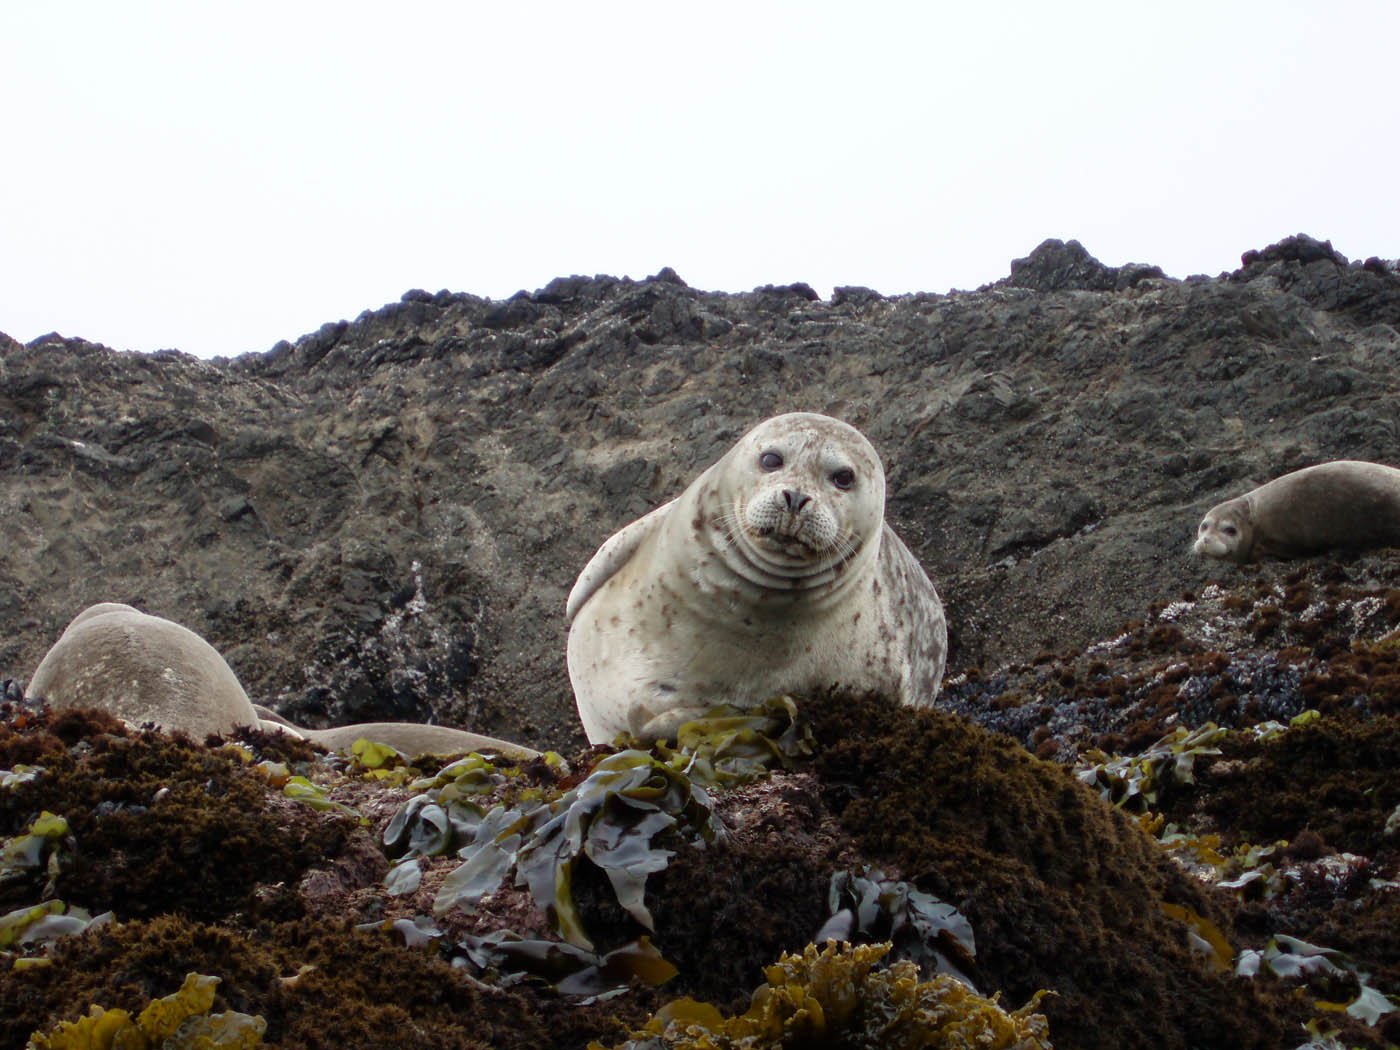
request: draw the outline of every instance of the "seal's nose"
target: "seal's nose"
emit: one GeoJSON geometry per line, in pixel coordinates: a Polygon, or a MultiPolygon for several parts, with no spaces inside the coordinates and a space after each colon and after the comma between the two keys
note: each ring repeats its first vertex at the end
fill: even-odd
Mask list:
{"type": "Polygon", "coordinates": [[[800,491],[788,490],[783,490],[783,494],[787,508],[789,513],[796,514],[811,501],[811,497],[800,491]]]}

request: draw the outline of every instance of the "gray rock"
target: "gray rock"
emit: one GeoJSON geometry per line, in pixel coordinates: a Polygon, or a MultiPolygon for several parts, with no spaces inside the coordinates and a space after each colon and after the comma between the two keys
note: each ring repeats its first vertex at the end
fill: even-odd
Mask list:
{"type": "Polygon", "coordinates": [[[1096,260],[1076,239],[1066,242],[1048,238],[1025,258],[1014,260],[1011,264],[1011,276],[1002,283],[1011,287],[1027,288],[1045,292],[1074,290],[1095,291],[1112,291],[1130,288],[1149,278],[1165,279],[1165,274],[1158,267],[1139,264],[1128,264],[1122,267],[1109,267],[1096,260]]]}
{"type": "Polygon", "coordinates": [[[226,654],[252,696],[310,725],[426,717],[540,747],[580,743],[564,662],[564,597],[593,550],[624,523],[674,495],[752,423],[782,410],[824,410],[868,433],[889,466],[889,518],[939,585],[949,608],[951,674],[973,665],[986,669],[1111,636],[1126,621],[1225,570],[1186,557],[1198,515],[1215,502],[1300,465],[1345,456],[1400,464],[1400,278],[1391,264],[1351,266],[1324,242],[1291,237],[1222,277],[1169,281],[1154,267],[1105,267],[1074,242],[1041,244],[1006,280],[972,293],[887,297],[851,287],[825,303],[800,283],[729,295],[693,290],[667,269],[650,278],[566,277],[505,301],[423,290],[259,355],[209,363],[183,354],[135,355],[52,334],[24,346],[0,335],[0,676],[24,680],[74,612],[98,600],[126,601],[196,627],[226,654]]]}

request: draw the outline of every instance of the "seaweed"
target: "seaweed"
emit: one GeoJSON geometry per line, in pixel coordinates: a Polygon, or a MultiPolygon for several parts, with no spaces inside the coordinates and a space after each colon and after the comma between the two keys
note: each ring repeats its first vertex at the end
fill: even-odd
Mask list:
{"type": "Polygon", "coordinates": [[[287,798],[306,805],[317,812],[335,812],[355,819],[358,823],[367,824],[367,820],[353,808],[330,798],[324,786],[315,783],[300,774],[288,777],[283,784],[282,791],[287,798]]]}
{"type": "Polygon", "coordinates": [[[1400,781],[1394,774],[1400,763],[1400,715],[1366,717],[1353,712],[1328,715],[1265,741],[1241,739],[1226,748],[1227,763],[1219,763],[1204,776],[1195,808],[1231,828],[1231,837],[1257,841],[1293,839],[1307,828],[1333,848],[1370,856],[1386,846],[1386,823],[1400,800],[1400,781]]]}
{"type": "Polygon", "coordinates": [[[47,953],[60,938],[71,936],[102,925],[112,920],[112,912],[105,912],[95,917],[86,910],[52,898],[37,905],[20,908],[0,916],[0,961],[11,961],[16,970],[45,965],[51,961],[47,953]],[[37,949],[45,955],[19,954],[37,949]]]}
{"type": "MultiPolygon", "coordinates": [[[[465,862],[448,876],[439,890],[433,909],[439,916],[457,907],[469,907],[496,888],[513,867],[518,885],[525,885],[568,942],[589,950],[593,947],[581,924],[572,891],[576,864],[585,860],[605,873],[622,908],[644,928],[655,928],[644,899],[647,876],[664,868],[672,852],[654,844],[658,837],[679,825],[706,842],[723,834],[702,788],[644,752],[629,749],[602,759],[582,782],[557,800],[528,809],[499,807],[481,815],[472,832],[472,841],[461,850],[465,862]]],[[[419,823],[431,809],[425,805],[418,810],[419,823]]],[[[423,841],[436,841],[432,834],[419,834],[423,841]]],[[[460,804],[459,813],[470,814],[471,810],[460,804]]],[[[396,838],[404,829],[395,825],[396,838]]]]}
{"type": "Polygon", "coordinates": [[[28,827],[24,833],[7,839],[0,848],[0,889],[32,882],[36,875],[45,874],[48,878],[39,896],[52,896],[57,879],[64,869],[71,866],[75,845],[68,821],[63,817],[45,810],[28,827]]]}
{"type": "Polygon", "coordinates": [[[1163,912],[1163,903],[1183,905],[1219,924],[1228,925],[1219,903],[1174,864],[1133,819],[1115,809],[1061,766],[1036,759],[1014,742],[940,710],[909,710],[886,698],[830,693],[813,697],[807,707],[819,745],[810,765],[822,782],[825,801],[870,861],[910,874],[917,888],[957,907],[976,931],[978,952],[973,976],[979,987],[1022,1001],[1040,988],[1059,993],[1044,1005],[1060,1050],[1125,1040],[1175,1050],[1193,1047],[1273,1048],[1284,1044],[1281,1009],[1263,999],[1268,990],[1233,982],[1208,968],[1207,959],[1190,945],[1186,925],[1163,912]]]}
{"type": "Polygon", "coordinates": [[[572,996],[611,997],[635,982],[657,986],[673,978],[678,970],[666,960],[645,936],[602,955],[559,941],[524,937],[510,930],[498,930],[482,935],[468,935],[451,944],[443,940],[445,933],[426,916],[420,916],[413,920],[404,918],[358,925],[356,930],[378,930],[398,934],[410,948],[436,944],[444,956],[505,988],[533,978],[555,993],[572,996]]]}
{"type": "MultiPolygon", "coordinates": [[[[135,1015],[191,972],[218,975],[227,1008],[266,1019],[269,1046],[454,1048],[611,1045],[640,1030],[666,994],[708,999],[721,1026],[753,1008],[748,995],[780,952],[801,953],[834,909],[850,913],[849,937],[902,940],[885,956],[930,943],[988,994],[1023,1003],[1042,988],[1056,992],[1039,1003],[1060,1050],[1115,1045],[1272,1048],[1304,1041],[1284,1027],[1311,1017],[1353,1046],[1400,1032],[1397,1013],[1381,1014],[1368,1035],[1346,1007],[1376,1008],[1351,972],[1321,976],[1303,992],[1268,968],[1251,982],[1218,971],[1233,941],[1261,951],[1280,930],[1364,959],[1377,995],[1400,987],[1393,894],[1394,842],[1384,832],[1398,808],[1386,720],[1327,716],[1303,727],[1232,733],[1192,759],[1193,784],[1176,779],[1155,805],[1182,825],[1154,827],[1183,851],[1261,873],[1237,893],[1254,895],[1272,864],[1285,892],[1239,905],[1177,870],[1135,819],[1112,807],[1061,766],[1036,760],[1007,740],[939,712],[907,712],[886,699],[829,694],[802,700],[815,746],[743,785],[708,794],[679,771],[708,775],[679,748],[613,771],[610,785],[539,761],[511,768],[479,755],[424,773],[387,754],[375,772],[360,759],[296,757],[247,737],[238,751],[75,720],[34,713],[0,728],[0,837],[25,838],[45,810],[69,823],[8,886],[18,909],[0,908],[0,928],[45,936],[12,948],[25,969],[0,965],[0,1047],[15,1047],[98,1004],[135,1015]],[[1223,845],[1237,817],[1267,807],[1278,786],[1267,775],[1297,790],[1297,812],[1342,815],[1349,775],[1371,790],[1359,815],[1378,859],[1335,868],[1329,823],[1295,831],[1288,846],[1223,845]],[[530,893],[501,893],[433,924],[406,892],[440,884],[455,851],[483,843],[480,883],[497,888],[511,876],[530,893]],[[383,891],[384,857],[353,819],[291,804],[282,790],[296,775],[383,824],[388,853],[400,860],[383,891]],[[578,925],[600,948],[506,933],[542,928],[529,900],[557,908],[556,860],[578,925]],[[609,821],[629,827],[630,899],[584,846],[547,852],[605,831],[609,821]],[[537,886],[521,875],[519,854],[552,822],[542,850],[537,886]],[[1249,803],[1206,827],[1221,790],[1239,788],[1249,803]],[[913,916],[935,899],[949,930],[916,932],[913,916]],[[80,931],[83,913],[111,899],[127,914],[80,931]],[[1313,765],[1297,739],[1315,732],[1338,752],[1313,765]],[[61,900],[36,909],[56,847],[61,900]],[[659,990],[629,966],[680,971],[659,990]],[[349,930],[350,918],[390,930],[394,938],[349,930]],[[624,898],[653,919],[654,935],[624,904],[624,898]],[[389,821],[395,800],[418,795],[389,821]],[[608,788],[641,786],[630,800],[608,788]],[[153,922],[130,915],[149,906],[153,922]]],[[[1210,673],[1210,655],[1188,669],[1157,669],[1159,699],[1210,673]]],[[[1051,661],[1043,671],[1061,689],[1090,683],[1051,661]]],[[[1027,690],[1025,717],[1061,717],[1027,690]]]]}
{"type": "Polygon", "coordinates": [[[124,918],[181,910],[198,917],[216,917],[247,905],[249,892],[259,880],[293,882],[309,867],[336,853],[355,825],[351,820],[311,814],[300,822],[284,813],[270,817],[266,778],[231,750],[206,748],[185,738],[151,732],[132,736],[112,733],[102,718],[87,718],[83,712],[65,712],[28,726],[17,736],[45,742],[45,750],[34,756],[44,773],[0,791],[0,836],[9,836],[15,859],[0,879],[0,904],[20,905],[45,896],[57,896],[95,911],[114,910],[124,918]],[[41,843],[34,838],[35,815],[46,812],[61,816],[67,830],[45,824],[41,843]],[[27,865],[37,847],[40,867],[27,865]]]}
{"type": "MultiPolygon", "coordinates": [[[[922,982],[912,961],[898,962],[885,969],[876,969],[891,947],[887,944],[855,946],[832,942],[820,949],[811,944],[800,954],[786,954],[765,972],[765,983],[754,991],[748,1010],[728,1018],[712,1005],[685,998],[669,1003],[617,1050],[768,1050],[838,1047],[854,1050],[916,1050],[920,1048],[976,1047],[980,1050],[1050,1050],[1045,1016],[1034,1012],[1042,996],[1037,992],[1024,1007],[1011,1012],[969,990],[963,982],[942,973],[922,982]]],[[[603,1050],[601,1043],[592,1043],[589,1050],[603,1050]]]]}
{"type": "Polygon", "coordinates": [[[420,792],[397,809],[381,835],[386,851],[391,858],[411,859],[416,857],[445,855],[474,844],[481,824],[488,811],[477,800],[494,792],[508,781],[489,758],[476,752],[445,765],[436,775],[415,779],[407,786],[420,792]]]}
{"type": "Polygon", "coordinates": [[[818,945],[828,940],[852,942],[858,933],[863,941],[888,942],[892,945],[893,958],[911,960],[925,973],[947,973],[972,984],[966,973],[976,955],[975,940],[971,924],[955,907],[904,882],[888,879],[877,869],[863,872],[837,872],[832,875],[827,903],[832,915],[813,940],[818,945]]]}
{"type": "Polygon", "coordinates": [[[795,699],[786,695],[773,698],[754,708],[740,709],[725,704],[711,708],[700,718],[682,724],[678,729],[674,747],[664,740],[651,745],[660,759],[695,782],[708,787],[732,787],[747,783],[775,768],[791,769],[799,758],[810,756],[814,743],[809,726],[800,717],[795,699]]]}
{"type": "Polygon", "coordinates": [[[218,993],[227,1009],[267,1019],[266,1044],[303,1050],[379,1050],[386,1045],[407,1050],[531,1050],[543,1046],[578,1047],[611,1028],[607,1017],[613,1013],[640,1023],[647,1012],[622,999],[594,1007],[529,989],[486,989],[432,950],[408,947],[322,919],[275,923],[249,929],[213,926],[168,915],[157,920],[112,924],[98,932],[62,939],[50,966],[20,973],[0,972],[0,1047],[19,1048],[34,1030],[50,1031],[61,1020],[77,1020],[92,1002],[137,1015],[151,999],[176,986],[190,971],[221,977],[218,993]]]}
{"type": "Polygon", "coordinates": [[[177,993],[153,1001],[134,1018],[123,1009],[108,1010],[93,1004],[87,1016],[75,1021],[62,1023],[49,1034],[34,1033],[29,1042],[30,1050],[151,1050],[169,1046],[199,1050],[248,1050],[262,1045],[262,1036],[268,1026],[262,1017],[233,1012],[210,1014],[219,977],[189,973],[177,993]]]}
{"type": "Polygon", "coordinates": [[[1242,977],[1253,977],[1266,970],[1283,979],[1303,979],[1311,985],[1324,981],[1322,995],[1314,994],[1314,1006],[1323,1011],[1345,1014],[1373,1027],[1382,1017],[1400,1010],[1400,1005],[1369,983],[1371,975],[1342,952],[1312,944],[1295,937],[1278,934],[1269,939],[1262,949],[1241,952],[1234,971],[1242,977]],[[1348,995],[1344,1002],[1322,997],[1335,995],[1339,987],[1348,995]]]}
{"type": "MultiPolygon", "coordinates": [[[[809,773],[779,773],[737,789],[716,794],[714,801],[727,829],[723,841],[679,847],[665,870],[652,876],[648,884],[649,905],[656,921],[655,942],[681,971],[667,989],[737,1008],[762,976],[764,968],[785,951],[799,951],[812,940],[832,914],[828,904],[832,872],[850,870],[860,863],[850,839],[823,804],[819,782],[809,773]]],[[[615,930],[624,935],[634,924],[612,899],[610,887],[600,875],[585,871],[575,886],[581,913],[591,930],[615,930]]]]}
{"type": "Polygon", "coordinates": [[[1181,725],[1139,754],[1111,757],[1100,751],[1089,751],[1083,756],[1077,774],[1081,782],[1096,789],[1108,802],[1131,812],[1145,812],[1157,806],[1159,797],[1175,786],[1193,784],[1195,764],[1199,758],[1221,754],[1216,745],[1229,733],[1212,722],[1193,730],[1181,725]]]}
{"type": "Polygon", "coordinates": [[[661,985],[677,974],[676,967],[663,958],[646,936],[601,955],[567,943],[520,937],[510,931],[497,931],[483,936],[469,936],[460,940],[449,954],[467,959],[480,971],[506,975],[498,982],[506,987],[527,976],[538,978],[559,994],[592,997],[614,994],[636,980],[651,985],[661,985]]]}

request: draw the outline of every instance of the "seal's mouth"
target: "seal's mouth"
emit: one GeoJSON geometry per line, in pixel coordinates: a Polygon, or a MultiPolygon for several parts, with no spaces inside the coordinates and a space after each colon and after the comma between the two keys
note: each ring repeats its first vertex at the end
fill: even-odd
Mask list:
{"type": "Polygon", "coordinates": [[[783,506],[785,501],[770,494],[749,502],[735,500],[724,521],[728,542],[748,551],[747,558],[783,575],[798,573],[804,575],[841,557],[851,543],[832,514],[821,509],[803,505],[796,510],[783,506]]]}
{"type": "Polygon", "coordinates": [[[747,530],[749,534],[760,546],[796,557],[811,558],[819,557],[828,553],[828,548],[814,544],[804,537],[800,529],[786,529],[774,526],[747,530]]]}
{"type": "Polygon", "coordinates": [[[1195,554],[1215,558],[1225,558],[1229,552],[1229,547],[1217,537],[1209,536],[1201,536],[1195,540],[1191,547],[1191,551],[1195,554]]]}
{"type": "Polygon", "coordinates": [[[753,545],[764,552],[804,563],[829,560],[840,551],[839,545],[815,542],[797,523],[786,527],[780,524],[758,529],[744,529],[753,545]]]}

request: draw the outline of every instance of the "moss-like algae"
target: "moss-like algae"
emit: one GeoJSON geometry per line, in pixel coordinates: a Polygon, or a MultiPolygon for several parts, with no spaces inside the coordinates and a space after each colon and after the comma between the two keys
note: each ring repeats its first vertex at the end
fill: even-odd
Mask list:
{"type": "MultiPolygon", "coordinates": [[[[821,949],[810,945],[800,954],[785,955],[768,969],[747,1010],[728,1018],[713,1006],[686,998],[669,1004],[618,1050],[930,1050],[1050,1050],[1045,1017],[1034,1012],[1039,996],[1018,1011],[1006,1012],[994,1001],[977,995],[959,980],[942,974],[921,982],[915,964],[901,961],[885,969],[875,968],[891,948],[888,944],[852,946],[830,942],[821,949]]],[[[589,1050],[604,1050],[596,1042],[589,1050]]]]}
{"type": "MultiPolygon", "coordinates": [[[[65,819],[76,846],[45,890],[95,910],[113,909],[122,917],[150,916],[178,910],[196,917],[214,918],[247,904],[248,890],[260,881],[294,881],[303,871],[340,847],[353,824],[349,820],[319,818],[308,811],[306,820],[269,819],[265,781],[234,755],[154,732],[127,736],[99,719],[78,721],[70,715],[43,726],[32,721],[28,733],[0,727],[0,745],[7,754],[28,754],[45,772],[0,793],[0,839],[24,833],[36,814],[47,810],[65,819]],[[77,729],[86,734],[81,747],[69,746],[63,738],[77,729]]],[[[9,880],[0,888],[0,905],[26,903],[37,896],[46,871],[28,882],[9,880]]]]}
{"type": "Polygon", "coordinates": [[[191,971],[220,976],[219,996],[225,1008],[266,1018],[265,1046],[293,1050],[381,1050],[386,1046],[415,1050],[531,1050],[544,1046],[578,1047],[609,1027],[604,1018],[617,1012],[639,1024],[646,1012],[627,1003],[585,1008],[559,999],[508,991],[483,991],[434,952],[400,946],[382,935],[357,932],[324,920],[269,924],[242,932],[167,916],[155,920],[124,923],[94,934],[67,939],[56,949],[52,966],[20,973],[0,973],[0,1048],[18,1050],[32,1032],[83,1016],[91,1002],[135,1014],[191,971]]]}
{"type": "Polygon", "coordinates": [[[1167,812],[1168,819],[1186,822],[1195,812],[1207,815],[1218,825],[1229,829],[1225,842],[1292,840],[1305,831],[1317,834],[1329,847],[1369,856],[1392,845],[1385,834],[1386,821],[1400,802],[1400,716],[1365,717],[1355,712],[1331,714],[1263,740],[1236,733],[1221,743],[1221,758],[1205,766],[1194,793],[1177,798],[1167,812]]]}
{"type": "MultiPolygon", "coordinates": [[[[818,751],[802,769],[714,796],[731,834],[702,848],[678,842],[667,867],[646,880],[657,948],[681,969],[665,993],[695,995],[742,1014],[741,1001],[780,951],[799,951],[826,919],[830,874],[869,861],[959,909],[975,928],[978,952],[971,974],[980,989],[1023,1003],[1038,987],[1059,992],[1043,1003],[1059,1050],[1107,1046],[1284,1048],[1300,1042],[1283,1029],[1300,1011],[1275,998],[1270,978],[1253,984],[1219,976],[1186,944],[1191,925],[1161,907],[1174,903],[1236,938],[1238,930],[1216,900],[1178,873],[1140,830],[1055,766],[1036,761],[1010,742],[948,716],[907,712],[879,698],[819,697],[810,706],[818,751]]],[[[0,769],[38,763],[44,773],[0,791],[0,833],[20,835],[45,808],[69,821],[80,854],[95,840],[112,854],[84,859],[87,883],[78,868],[59,872],[64,899],[91,908],[120,880],[148,896],[161,917],[136,922],[119,907],[117,923],[54,942],[49,966],[0,973],[0,1050],[20,1047],[29,1034],[81,1016],[92,1003],[135,1012],[193,972],[219,975],[226,1008],[266,1017],[268,1047],[581,1048],[591,1039],[617,1042],[660,1005],[662,992],[635,987],[621,998],[582,1007],[526,985],[485,991],[428,947],[408,948],[380,932],[353,933],[321,908],[309,919],[301,880],[309,862],[335,863],[347,841],[370,842],[354,822],[288,804],[255,766],[196,745],[87,720],[79,726],[28,713],[0,724],[0,769]],[[242,865],[207,839],[184,835],[184,854],[140,833],[141,819],[170,800],[182,800],[194,825],[238,828],[259,864],[242,865]],[[102,822],[121,812],[136,822],[133,843],[98,838],[102,822]],[[247,824],[218,823],[230,797],[247,824]],[[277,841],[286,845],[287,867],[263,851],[277,841]],[[230,860],[214,882],[205,868],[211,858],[230,860]],[[148,857],[166,885],[153,885],[144,868],[148,857]],[[204,903],[211,886],[221,888],[216,907],[204,903]],[[141,789],[123,796],[128,779],[141,789]]],[[[591,864],[578,867],[572,888],[584,925],[604,950],[637,938],[638,922],[620,906],[607,877],[591,864]]],[[[345,922],[405,914],[380,889],[382,858],[345,922]]],[[[1359,949],[1385,957],[1386,926],[1379,922],[1354,941],[1359,949]]],[[[335,796],[360,806],[376,787],[356,777],[335,796]]],[[[35,879],[17,905],[33,906],[44,879],[35,879]]],[[[249,749],[271,759],[274,745],[248,741],[249,749]]],[[[322,765],[302,773],[330,784],[322,765]]],[[[1317,943],[1347,946],[1318,933],[1317,943]]]]}
{"type": "Polygon", "coordinates": [[[1286,1044],[1277,1014],[1258,998],[1258,991],[1211,972],[1202,956],[1189,947],[1187,926],[1164,913],[1162,903],[1180,904],[1223,924],[1219,906],[1173,864],[1136,823],[1117,812],[1062,767],[1035,759],[1010,740],[938,711],[912,711],[880,699],[830,695],[810,703],[819,750],[813,761],[828,804],[872,860],[893,864],[920,887],[963,911],[977,933],[977,983],[1021,1002],[1040,988],[1059,993],[1045,1004],[1058,1048],[1096,1048],[1115,1043],[1184,1050],[1189,1047],[1272,1048],[1286,1044]]]}
{"type": "MultiPolygon", "coordinates": [[[[824,808],[815,779],[805,776],[777,777],[732,794],[716,796],[731,829],[724,839],[702,849],[680,848],[667,867],[648,881],[658,945],[681,972],[667,989],[730,1006],[738,1006],[762,977],[763,969],[784,951],[800,951],[831,915],[827,900],[832,872],[851,865],[850,841],[824,808]]],[[[603,878],[575,887],[589,929],[627,930],[630,926],[603,878]]]]}
{"type": "MultiPolygon", "coordinates": [[[[404,947],[380,933],[357,933],[332,917],[307,918],[295,885],[309,863],[331,864],[346,850],[347,836],[366,836],[353,821],[285,803],[267,780],[233,756],[158,734],[128,734],[110,719],[0,709],[0,754],[41,762],[46,772],[35,780],[0,790],[0,816],[5,834],[23,832],[44,808],[62,812],[71,823],[80,853],[98,844],[66,879],[78,904],[113,898],[119,921],[53,942],[46,966],[0,969],[0,1050],[21,1050],[30,1035],[85,1016],[91,1003],[134,1016],[193,972],[221,977],[218,995],[225,1009],[266,1018],[268,1050],[379,1050],[386,1045],[416,1050],[532,1050],[541,1046],[576,1048],[622,1024],[639,1024],[657,1002],[647,993],[589,1007],[530,989],[484,991],[434,951],[404,947]],[[144,830],[139,821],[173,798],[188,802],[144,830]],[[100,825],[124,811],[131,837],[125,841],[100,825]],[[172,829],[168,821],[183,811],[191,830],[172,829]],[[150,919],[130,918],[136,913],[159,912],[150,919]],[[217,829],[228,831],[228,841],[218,842],[217,829]]],[[[10,888],[33,906],[40,881],[10,888]]]]}

